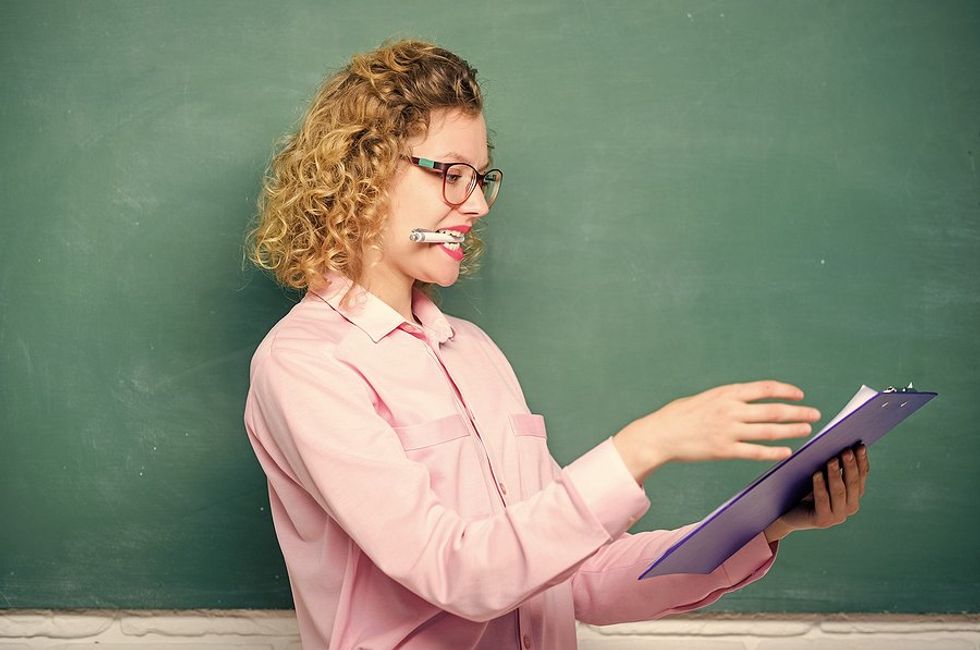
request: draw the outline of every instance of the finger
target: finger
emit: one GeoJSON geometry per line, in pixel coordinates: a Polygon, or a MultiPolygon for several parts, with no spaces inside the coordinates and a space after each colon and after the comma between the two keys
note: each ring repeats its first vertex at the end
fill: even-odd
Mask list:
{"type": "Polygon", "coordinates": [[[844,470],[844,480],[846,492],[846,513],[849,517],[858,511],[860,498],[861,484],[860,474],[855,456],[852,450],[848,449],[842,454],[844,470]]]}
{"type": "Polygon", "coordinates": [[[820,527],[825,527],[831,524],[832,515],[830,499],[825,480],[822,471],[817,471],[812,478],[816,524],[820,527]]]}
{"type": "Polygon", "coordinates": [[[742,401],[751,401],[761,399],[781,399],[798,400],[803,398],[804,394],[801,389],[793,385],[773,380],[760,381],[736,384],[732,385],[736,397],[742,401]]]}
{"type": "Polygon", "coordinates": [[[846,517],[847,508],[846,489],[840,471],[839,460],[835,457],[827,463],[828,483],[830,494],[830,503],[834,521],[840,524],[846,517]]]}
{"type": "Polygon", "coordinates": [[[729,458],[764,461],[779,461],[789,457],[792,453],[792,449],[787,447],[774,447],[763,445],[736,442],[733,446],[729,458]]]}
{"type": "Polygon", "coordinates": [[[768,404],[746,404],[737,410],[737,415],[742,422],[814,422],[820,419],[821,415],[816,408],[775,403],[768,404]]]}
{"type": "Polygon", "coordinates": [[[735,436],[741,440],[773,440],[808,436],[812,430],[810,423],[794,423],[792,424],[742,424],[733,428],[735,436]]]}
{"type": "Polygon", "coordinates": [[[866,483],[869,470],[869,464],[866,445],[862,444],[858,446],[857,453],[857,461],[860,474],[860,496],[863,497],[865,490],[866,483]]]}

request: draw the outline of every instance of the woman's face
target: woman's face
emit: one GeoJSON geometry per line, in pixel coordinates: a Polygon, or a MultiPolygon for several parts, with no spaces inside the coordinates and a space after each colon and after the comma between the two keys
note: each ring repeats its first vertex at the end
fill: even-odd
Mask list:
{"type": "MultiPolygon", "coordinates": [[[[439,230],[444,228],[467,230],[489,210],[480,188],[476,187],[465,203],[454,207],[444,202],[442,173],[422,168],[402,160],[390,189],[391,209],[384,231],[385,257],[378,264],[373,273],[381,271],[388,281],[406,282],[409,287],[416,280],[450,287],[458,278],[460,262],[452,255],[461,256],[462,247],[452,252],[441,244],[411,242],[408,236],[413,229],[439,230]]],[[[441,162],[466,162],[483,172],[489,164],[486,125],[482,115],[468,116],[456,111],[442,109],[432,112],[428,131],[424,136],[408,140],[411,155],[441,162]]]]}

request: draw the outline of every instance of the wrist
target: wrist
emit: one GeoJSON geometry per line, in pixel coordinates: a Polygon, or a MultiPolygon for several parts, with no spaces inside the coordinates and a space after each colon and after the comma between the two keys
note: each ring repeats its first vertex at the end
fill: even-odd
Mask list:
{"type": "Polygon", "coordinates": [[[667,462],[658,457],[642,439],[638,436],[636,431],[628,426],[613,436],[613,442],[624,463],[639,485],[642,486],[647,477],[657,468],[667,462]]]}
{"type": "Polygon", "coordinates": [[[783,539],[793,530],[779,519],[777,519],[768,526],[766,528],[764,532],[767,542],[771,543],[783,539]]]}

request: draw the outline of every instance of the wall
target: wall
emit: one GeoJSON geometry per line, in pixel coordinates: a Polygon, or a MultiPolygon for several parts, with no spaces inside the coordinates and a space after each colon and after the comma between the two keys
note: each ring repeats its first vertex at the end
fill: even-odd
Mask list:
{"type": "MultiPolygon", "coordinates": [[[[688,650],[890,650],[977,650],[980,646],[980,616],[913,617],[909,616],[798,616],[779,619],[757,615],[730,615],[724,616],[685,615],[659,621],[599,627],[579,624],[579,650],[628,650],[681,648],[688,650]]],[[[177,650],[190,647],[206,650],[301,650],[295,621],[289,611],[222,610],[180,612],[119,611],[85,612],[25,611],[0,615],[0,650],[56,649],[69,650],[177,650]]]]}
{"type": "MultiPolygon", "coordinates": [[[[930,613],[980,612],[980,518],[971,516],[980,487],[980,375],[980,190],[976,160],[980,149],[980,2],[883,0],[583,2],[506,0],[476,3],[305,0],[287,3],[185,0],[0,2],[0,243],[0,608],[289,609],[289,584],[269,514],[267,486],[241,425],[250,357],[260,339],[295,300],[242,262],[242,240],[275,139],[290,130],[323,76],[389,36],[422,36],[458,52],[480,70],[497,163],[506,173],[500,200],[482,226],[488,249],[479,275],[445,290],[444,310],[485,328],[511,360],[532,410],[545,416],[551,453],[564,466],[627,423],[672,400],[722,383],[772,377],[799,384],[827,419],[860,386],[915,385],[940,396],[871,450],[872,475],[859,514],[843,526],[796,536],[766,579],[717,602],[712,611],[930,613]]],[[[645,484],[653,505],[632,531],[677,527],[705,516],[768,467],[761,462],[668,464],[645,484]]]]}

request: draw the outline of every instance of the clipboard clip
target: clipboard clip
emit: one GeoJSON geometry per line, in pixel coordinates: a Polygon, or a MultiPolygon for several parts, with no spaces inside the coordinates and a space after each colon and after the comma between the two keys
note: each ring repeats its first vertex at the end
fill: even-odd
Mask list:
{"type": "Polygon", "coordinates": [[[893,386],[890,386],[881,392],[885,393],[906,392],[916,392],[912,382],[910,382],[908,386],[901,389],[897,389],[893,386]]]}

